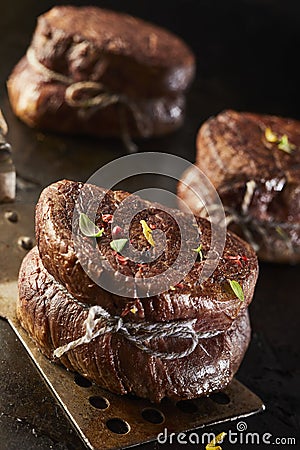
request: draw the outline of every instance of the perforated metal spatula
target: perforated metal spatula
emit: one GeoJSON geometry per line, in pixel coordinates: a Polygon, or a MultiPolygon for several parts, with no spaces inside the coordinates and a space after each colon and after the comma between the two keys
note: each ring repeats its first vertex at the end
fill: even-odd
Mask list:
{"type": "Polygon", "coordinates": [[[0,254],[7,256],[0,259],[0,315],[7,319],[70,420],[89,449],[98,450],[124,448],[155,440],[160,433],[178,433],[225,421],[247,416],[263,410],[265,406],[258,397],[236,380],[222,392],[205,398],[175,402],[165,398],[159,405],[154,405],[148,401],[131,396],[118,396],[100,388],[84,378],[48,361],[39,351],[27,334],[20,326],[15,315],[15,302],[17,294],[17,273],[22,259],[26,252],[34,243],[34,232],[33,227],[34,205],[15,204],[11,205],[0,205],[0,227],[1,231],[0,254]]]}

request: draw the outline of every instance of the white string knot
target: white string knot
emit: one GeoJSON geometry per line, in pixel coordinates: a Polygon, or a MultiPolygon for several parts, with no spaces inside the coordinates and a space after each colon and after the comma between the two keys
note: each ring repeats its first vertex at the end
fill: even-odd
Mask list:
{"type": "MultiPolygon", "coordinates": [[[[59,358],[69,351],[83,344],[88,343],[100,336],[110,333],[120,334],[142,351],[155,357],[172,360],[173,359],[182,358],[191,354],[195,349],[199,342],[199,338],[206,338],[214,336],[220,332],[210,333],[204,333],[201,335],[194,330],[195,319],[187,321],[160,322],[156,323],[142,322],[124,322],[122,318],[117,316],[112,316],[100,306],[97,305],[90,308],[87,317],[84,322],[85,334],[79,338],[64,345],[56,349],[53,354],[55,358],[59,358]],[[178,352],[158,351],[149,347],[149,343],[153,340],[171,338],[190,340],[189,344],[185,350],[178,352]]],[[[204,347],[201,348],[205,351],[204,347]]]]}
{"type": "Polygon", "coordinates": [[[105,90],[104,86],[100,83],[88,81],[83,81],[79,82],[74,82],[68,86],[65,92],[65,99],[69,106],[83,108],[89,108],[95,106],[99,107],[104,108],[110,105],[120,102],[122,96],[115,94],[111,94],[105,90]],[[85,99],[80,100],[75,98],[75,94],[86,91],[91,93],[88,94],[89,97],[85,99]],[[99,91],[101,93],[96,95],[92,92],[96,92],[99,91]]]}
{"type": "MultiPolygon", "coordinates": [[[[92,108],[103,109],[115,104],[121,104],[129,108],[133,116],[137,128],[141,136],[146,137],[151,133],[149,121],[145,115],[141,112],[136,103],[125,96],[118,93],[111,92],[101,83],[87,80],[76,82],[70,77],[54,71],[48,68],[38,60],[33,48],[29,47],[26,54],[27,60],[36,72],[43,77],[46,82],[51,81],[56,81],[67,86],[65,92],[65,100],[68,105],[73,108],[81,108],[85,109],[92,108]],[[86,91],[87,98],[80,99],[75,97],[80,93],[86,91]]],[[[130,154],[138,150],[131,138],[129,134],[127,121],[124,117],[125,115],[121,108],[119,112],[120,120],[121,135],[125,146],[130,154]]]]}

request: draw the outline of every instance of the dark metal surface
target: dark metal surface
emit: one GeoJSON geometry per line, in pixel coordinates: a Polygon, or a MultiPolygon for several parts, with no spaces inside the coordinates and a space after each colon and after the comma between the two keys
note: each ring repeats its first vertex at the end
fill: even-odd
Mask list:
{"type": "Polygon", "coordinates": [[[84,446],[72,428],[58,404],[41,378],[26,352],[7,322],[0,319],[1,338],[0,355],[1,368],[0,373],[1,392],[0,403],[0,450],[44,450],[54,448],[76,450],[84,450],[84,446]]]}
{"type": "MultiPolygon", "coordinates": [[[[172,136],[138,143],[142,151],[153,150],[165,151],[182,156],[193,161],[195,156],[194,143],[197,129],[203,120],[225,108],[233,108],[279,114],[300,118],[300,96],[298,71],[294,67],[299,50],[300,36],[300,4],[296,1],[263,0],[215,1],[198,0],[132,1],[103,0],[100,5],[126,11],[168,27],[185,38],[197,54],[198,64],[197,79],[189,95],[187,117],[184,127],[172,136]]],[[[299,292],[300,288],[299,265],[294,267],[262,264],[254,301],[250,309],[254,337],[237,377],[261,397],[267,406],[266,413],[246,419],[248,430],[262,434],[268,432],[275,436],[292,436],[300,439],[300,388],[299,384],[300,360],[298,324],[300,312],[299,292]]],[[[18,202],[33,205],[42,188],[54,180],[65,178],[85,181],[96,168],[125,153],[120,141],[105,141],[50,135],[30,130],[12,115],[7,98],[5,82],[13,66],[24,53],[35,25],[36,16],[58,2],[29,0],[12,0],[1,5],[0,24],[0,105],[9,124],[9,141],[13,146],[15,163],[18,174],[18,202]]],[[[82,450],[82,443],[73,431],[70,435],[70,426],[34,367],[5,321],[0,320],[1,397],[0,402],[0,448],[6,450],[28,450],[56,448],[82,450]]],[[[211,428],[216,433],[236,428],[234,423],[211,428]]],[[[175,186],[158,177],[153,183],[174,190],[175,186]]],[[[150,443],[140,448],[167,448],[170,446],[150,443]]],[[[264,445],[246,445],[245,448],[264,448],[264,445]]],[[[223,450],[235,447],[225,442],[222,446],[223,450]]],[[[138,180],[143,187],[149,180],[138,180]]],[[[67,3],[82,4],[87,2],[69,1],[67,3]]],[[[129,191],[135,187],[127,183],[129,191]]],[[[196,448],[185,444],[184,448],[196,448]]],[[[0,240],[6,241],[1,233],[0,240]]]]}

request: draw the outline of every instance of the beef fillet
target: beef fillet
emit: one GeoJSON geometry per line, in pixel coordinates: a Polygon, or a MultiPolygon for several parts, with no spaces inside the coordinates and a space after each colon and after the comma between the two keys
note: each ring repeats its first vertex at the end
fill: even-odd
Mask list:
{"type": "MultiPolygon", "coordinates": [[[[122,191],[105,191],[98,187],[71,181],[63,180],[49,186],[42,192],[36,208],[36,233],[37,243],[43,264],[48,272],[72,294],[75,298],[84,303],[101,305],[111,313],[123,316],[127,314],[130,320],[166,321],[178,319],[197,319],[196,330],[204,332],[228,329],[240,313],[245,310],[252,299],[258,272],[257,258],[250,246],[232,233],[227,233],[225,247],[220,259],[216,254],[217,266],[213,274],[203,283],[199,283],[199,277],[210,248],[211,234],[210,223],[205,219],[195,218],[195,228],[188,217],[179,211],[148,202],[122,191]],[[120,273],[131,279],[149,280],[150,286],[154,276],[160,274],[164,275],[166,268],[175,265],[180,251],[184,262],[196,257],[194,250],[199,246],[198,230],[201,237],[203,261],[192,261],[191,270],[174,287],[170,283],[164,292],[156,295],[136,295],[135,299],[109,293],[89,278],[78,258],[87,264],[92,275],[97,274],[99,278],[110,276],[114,279],[120,273]],[[150,247],[143,233],[140,220],[144,220],[155,231],[164,231],[166,238],[164,251],[150,264],[139,264],[129,259],[124,261],[120,255],[110,247],[112,236],[111,224],[107,222],[119,209],[124,200],[130,201],[130,210],[141,210],[132,220],[129,233],[131,243],[141,254],[150,247]],[[82,201],[87,209],[93,205],[97,212],[95,222],[99,229],[104,229],[103,235],[97,239],[97,250],[95,254],[93,240],[88,237],[81,237],[84,241],[83,248],[75,249],[72,233],[72,224],[74,219],[76,230],[77,222],[76,215],[82,201]],[[228,280],[237,281],[242,287],[246,299],[242,302],[230,288],[228,280]],[[181,246],[180,228],[189,237],[181,246]],[[133,305],[138,311],[131,311],[133,305]]],[[[156,248],[160,246],[158,239],[156,248]]]]}
{"type": "MultiPolygon", "coordinates": [[[[238,112],[229,110],[207,120],[198,132],[196,165],[207,175],[217,190],[223,202],[231,229],[250,242],[262,260],[277,262],[300,262],[300,122],[292,119],[251,113],[238,112]]],[[[200,175],[192,168],[184,174],[178,188],[178,194],[196,214],[203,214],[202,206],[191,190],[201,183],[200,175]]]]}
{"type": "Polygon", "coordinates": [[[11,104],[15,114],[30,126],[55,131],[77,134],[90,134],[100,136],[114,136],[129,132],[131,136],[147,137],[169,133],[182,124],[184,105],[184,92],[189,86],[194,76],[195,62],[193,54],[180,38],[163,29],[127,15],[93,7],[56,6],[40,17],[29,49],[26,55],[13,70],[8,82],[8,91],[11,104]],[[94,104],[95,96],[99,101],[94,104]]]}
{"type": "MultiPolygon", "coordinates": [[[[132,343],[118,333],[108,333],[65,353],[60,359],[61,363],[70,370],[77,371],[103,387],[117,394],[132,393],[158,402],[165,396],[177,399],[190,398],[209,394],[214,391],[223,389],[231,380],[237,370],[248,345],[250,334],[248,312],[244,309],[228,330],[213,337],[200,339],[199,343],[192,354],[180,359],[168,360],[152,356],[140,350],[132,343]]],[[[83,323],[87,316],[89,310],[73,299],[68,292],[53,279],[45,269],[41,261],[36,247],[24,259],[20,270],[19,283],[19,297],[17,305],[17,314],[22,325],[45,355],[52,360],[55,349],[80,337],[85,333],[83,323]]],[[[157,350],[164,350],[166,346],[173,352],[186,348],[186,340],[178,338],[162,338],[155,343],[157,350]]]]}

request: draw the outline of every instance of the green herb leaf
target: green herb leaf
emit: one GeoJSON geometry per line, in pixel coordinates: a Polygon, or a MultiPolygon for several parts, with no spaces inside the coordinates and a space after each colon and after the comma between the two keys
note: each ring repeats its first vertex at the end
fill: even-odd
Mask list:
{"type": "Polygon", "coordinates": [[[101,229],[94,224],[85,213],[80,213],[79,222],[79,227],[81,232],[84,236],[91,237],[101,237],[104,231],[104,228],[101,229]]]}
{"type": "Polygon", "coordinates": [[[234,280],[229,280],[228,278],[228,281],[232,290],[236,296],[240,301],[244,301],[245,299],[243,290],[241,286],[238,282],[234,280]]]}
{"type": "Polygon", "coordinates": [[[155,242],[154,242],[152,234],[152,230],[148,225],[145,220],[140,220],[140,223],[142,226],[143,233],[146,239],[149,243],[150,245],[154,247],[155,246],[155,242]]]}
{"type": "Polygon", "coordinates": [[[265,137],[268,142],[273,143],[277,142],[278,140],[278,136],[270,129],[272,128],[267,127],[265,130],[265,137]]]}
{"type": "Polygon", "coordinates": [[[271,128],[266,128],[265,131],[265,138],[268,142],[272,143],[276,143],[279,150],[281,150],[289,154],[293,153],[292,152],[296,147],[294,144],[290,143],[287,135],[285,134],[283,135],[279,138],[277,134],[272,131],[271,128]]]}
{"type": "Polygon", "coordinates": [[[130,310],[131,313],[136,314],[138,311],[138,307],[137,309],[136,305],[133,305],[131,309],[130,310]]]}
{"type": "Polygon", "coordinates": [[[223,443],[225,436],[226,438],[227,433],[225,432],[221,432],[221,433],[214,437],[213,440],[206,445],[206,450],[222,450],[221,446],[220,446],[216,444],[223,443]]]}
{"type": "Polygon", "coordinates": [[[199,248],[193,249],[191,250],[195,252],[199,255],[200,261],[204,260],[203,259],[202,248],[202,244],[201,244],[197,247],[199,248]]]}
{"type": "Polygon", "coordinates": [[[110,247],[114,250],[119,253],[122,251],[128,240],[129,239],[117,239],[110,242],[110,247]]]}
{"type": "Polygon", "coordinates": [[[279,149],[289,154],[293,153],[292,152],[296,147],[295,145],[289,142],[288,137],[285,133],[278,141],[278,149],[279,149]]]}

